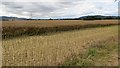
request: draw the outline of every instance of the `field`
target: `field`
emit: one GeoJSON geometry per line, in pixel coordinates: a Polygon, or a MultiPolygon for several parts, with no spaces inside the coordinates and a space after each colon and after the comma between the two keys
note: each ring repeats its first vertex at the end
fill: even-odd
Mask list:
{"type": "Polygon", "coordinates": [[[68,26],[79,25],[83,25],[96,24],[114,24],[118,23],[118,20],[91,20],[87,21],[81,20],[71,20],[73,21],[69,20],[39,20],[41,21],[37,20],[39,21],[33,20],[34,21],[30,20],[26,21],[22,20],[24,21],[2,21],[3,23],[2,22],[3,27],[41,27],[39,28],[45,27],[49,27],[62,26],[68,26]]]}
{"type": "Polygon", "coordinates": [[[13,38],[21,36],[28,36],[39,35],[47,33],[62,31],[74,30],[79,29],[89,28],[92,27],[92,28],[95,27],[100,27],[114,25],[118,24],[118,20],[104,20],[104,21],[102,20],[88,21],[72,20],[73,21],[67,20],[42,20],[40,21],[8,21],[10,22],[6,21],[3,21],[3,29],[2,34],[3,32],[2,38],[5,39],[13,38]]]}
{"type": "Polygon", "coordinates": [[[56,21],[50,20],[44,20],[42,21],[4,21],[3,24],[3,37],[2,46],[4,50],[3,51],[3,61],[2,59],[3,66],[50,66],[63,65],[67,66],[71,65],[88,66],[118,66],[118,21],[116,20],[104,20],[86,21],[72,20],[74,21],[67,20],[63,21],[55,20],[56,21]]]}

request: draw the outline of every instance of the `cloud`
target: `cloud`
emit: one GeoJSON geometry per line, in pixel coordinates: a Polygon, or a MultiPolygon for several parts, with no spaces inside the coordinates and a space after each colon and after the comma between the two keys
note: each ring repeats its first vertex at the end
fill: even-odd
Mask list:
{"type": "Polygon", "coordinates": [[[57,18],[74,17],[79,17],[85,15],[93,15],[97,14],[108,15],[117,15],[118,13],[118,9],[117,11],[118,7],[117,2],[114,2],[114,0],[108,0],[110,1],[106,0],[102,1],[98,0],[90,0],[92,1],[88,0],[29,0],[29,2],[26,0],[14,0],[14,2],[10,0],[3,0],[1,4],[2,8],[0,15],[14,16],[21,17],[30,17],[31,12],[33,16],[33,18],[57,18]]]}

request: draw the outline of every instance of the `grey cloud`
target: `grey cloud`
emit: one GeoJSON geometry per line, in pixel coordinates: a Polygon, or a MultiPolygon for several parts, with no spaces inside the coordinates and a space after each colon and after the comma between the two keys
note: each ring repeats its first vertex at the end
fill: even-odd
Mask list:
{"type": "Polygon", "coordinates": [[[2,2],[2,5],[6,6],[3,8],[6,13],[20,15],[24,16],[28,16],[32,13],[34,17],[46,18],[53,17],[71,17],[80,16],[80,14],[92,14],[96,13],[97,10],[106,10],[107,8],[106,6],[102,6],[106,4],[104,3],[99,3],[101,2],[97,3],[91,2],[91,4],[89,2],[88,4],[84,2],[86,2],[86,0],[59,0],[56,2],[2,2]],[[90,7],[91,5],[95,6],[96,7],[90,7]]]}
{"type": "Polygon", "coordinates": [[[86,0],[59,0],[59,2],[77,2],[84,1],[86,0]]]}
{"type": "Polygon", "coordinates": [[[11,8],[15,9],[13,8],[18,9],[16,8],[20,9],[18,8],[23,8],[22,5],[19,4],[14,2],[3,2],[1,3],[7,7],[13,9],[11,8]]]}
{"type": "Polygon", "coordinates": [[[6,11],[10,13],[22,15],[24,11],[25,12],[31,13],[35,14],[38,14],[44,16],[45,15],[49,15],[47,16],[51,15],[51,12],[54,12],[60,9],[67,8],[68,8],[75,5],[75,3],[71,2],[57,2],[59,3],[55,2],[56,3],[52,2],[3,2],[2,4],[6,6],[6,11]]]}
{"type": "Polygon", "coordinates": [[[35,2],[31,2],[25,3],[27,2],[20,3],[22,2],[18,3],[20,2],[3,2],[2,4],[6,6],[6,11],[11,13],[18,14],[22,14],[22,12],[27,12],[32,13],[30,12],[35,13],[43,13],[41,14],[52,12],[58,9],[60,8],[50,5],[51,3],[46,4],[48,5],[41,3],[43,2],[33,3],[35,2]]]}

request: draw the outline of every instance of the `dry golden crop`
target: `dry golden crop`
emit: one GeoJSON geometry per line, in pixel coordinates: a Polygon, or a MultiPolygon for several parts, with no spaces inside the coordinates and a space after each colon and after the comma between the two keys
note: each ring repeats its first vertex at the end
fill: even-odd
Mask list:
{"type": "Polygon", "coordinates": [[[99,27],[97,26],[101,27],[104,26],[117,25],[118,23],[118,21],[116,20],[96,20],[90,21],[74,20],[41,20],[37,21],[36,20],[32,21],[3,21],[3,29],[2,34],[3,32],[2,38],[5,39],[16,37],[22,36],[26,36],[26,35],[28,36],[39,35],[52,32],[65,31],[79,29],[94,27],[99,27]]]}
{"type": "Polygon", "coordinates": [[[16,21],[2,21],[3,28],[4,27],[40,27],[38,28],[46,27],[50,27],[63,26],[68,26],[73,25],[71,26],[78,25],[82,25],[95,24],[118,24],[118,20],[93,20],[89,21],[79,20],[37,20],[23,21],[25,20],[21,21],[22,20],[18,21],[20,20],[16,21]]]}
{"type": "MultiPolygon", "coordinates": [[[[3,40],[3,45],[2,45],[4,50],[3,53],[3,66],[50,66],[59,65],[63,64],[66,59],[75,56],[73,55],[78,55],[82,53],[91,46],[92,46],[95,44],[97,44],[102,41],[109,41],[108,39],[113,37],[117,39],[118,33],[118,27],[116,26],[110,26],[108,27],[90,28],[82,30],[78,30],[63,32],[54,33],[49,35],[39,36],[28,36],[11,39],[7,40],[3,40]]],[[[16,27],[23,26],[25,27],[30,26],[34,27],[32,26],[40,27],[60,25],[69,25],[68,23],[70,23],[70,25],[76,24],[80,23],[79,24],[81,25],[90,23],[97,24],[95,23],[102,24],[111,23],[113,24],[117,22],[118,21],[110,21],[107,20],[103,21],[68,21],[48,21],[50,22],[42,21],[45,23],[39,23],[39,21],[31,21],[27,23],[23,23],[26,21],[11,22],[11,23],[4,22],[3,25],[5,27],[9,26],[12,27],[16,27]],[[14,24],[17,23],[19,24],[14,24]],[[64,22],[68,22],[66,23],[64,22]]]]}

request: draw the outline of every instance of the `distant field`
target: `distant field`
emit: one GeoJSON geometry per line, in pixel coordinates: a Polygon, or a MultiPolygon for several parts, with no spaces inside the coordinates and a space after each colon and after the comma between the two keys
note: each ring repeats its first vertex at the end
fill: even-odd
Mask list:
{"type": "MultiPolygon", "coordinates": [[[[82,30],[77,30],[65,32],[60,33],[52,35],[38,36],[27,37],[27,36],[23,38],[17,38],[9,40],[4,40],[3,43],[3,50],[4,48],[3,55],[3,65],[6,66],[38,66],[45,65],[43,66],[50,65],[50,66],[57,65],[61,65],[65,63],[65,65],[69,65],[67,64],[74,65],[78,65],[76,64],[66,63],[67,61],[67,59],[71,59],[72,62],[72,57],[81,55],[82,53],[84,56],[84,52],[90,48],[92,47],[94,50],[94,47],[104,47],[108,46],[107,49],[107,53],[105,49],[107,48],[104,48],[100,51],[104,51],[100,54],[103,54],[99,57],[103,56],[103,58],[100,58],[100,60],[95,58],[96,60],[95,59],[96,64],[94,64],[95,66],[100,65],[106,66],[107,65],[112,66],[116,66],[118,65],[118,61],[117,59],[118,55],[118,51],[116,50],[118,47],[117,42],[118,31],[117,26],[113,26],[109,27],[104,27],[94,28],[82,30]],[[106,61],[101,61],[104,59],[106,61]],[[109,44],[106,44],[107,41],[109,44]],[[104,55],[105,55],[106,58],[104,58],[104,55]],[[112,44],[110,44],[111,41],[112,44]],[[104,63],[106,64],[101,64],[104,63]],[[112,52],[109,52],[110,51],[112,52]],[[111,56],[113,57],[110,57],[111,56]]],[[[94,63],[94,61],[89,61],[88,59],[89,63],[94,63]]],[[[82,63],[75,61],[77,63],[80,65],[82,63]]],[[[90,54],[92,54],[91,52],[90,54]]],[[[92,58],[94,58],[93,56],[92,58]]],[[[83,60],[82,58],[81,60],[83,60]]],[[[73,62],[74,63],[74,59],[73,62]]]]}
{"type": "Polygon", "coordinates": [[[7,39],[20,36],[27,36],[25,35],[29,36],[38,35],[46,33],[54,32],[63,31],[73,30],[86,28],[95,27],[108,26],[112,25],[116,25],[118,24],[118,20],[94,20],[90,21],[74,20],[41,20],[39,21],[3,21],[2,24],[3,25],[3,29],[2,33],[3,33],[2,37],[3,39],[7,39]]]}
{"type": "Polygon", "coordinates": [[[4,27],[37,27],[41,28],[46,27],[50,27],[63,26],[68,26],[81,25],[95,24],[117,24],[118,22],[118,20],[91,20],[87,21],[81,20],[40,20],[36,21],[32,20],[34,21],[30,20],[31,21],[27,20],[29,21],[2,21],[3,28],[4,27]]]}

